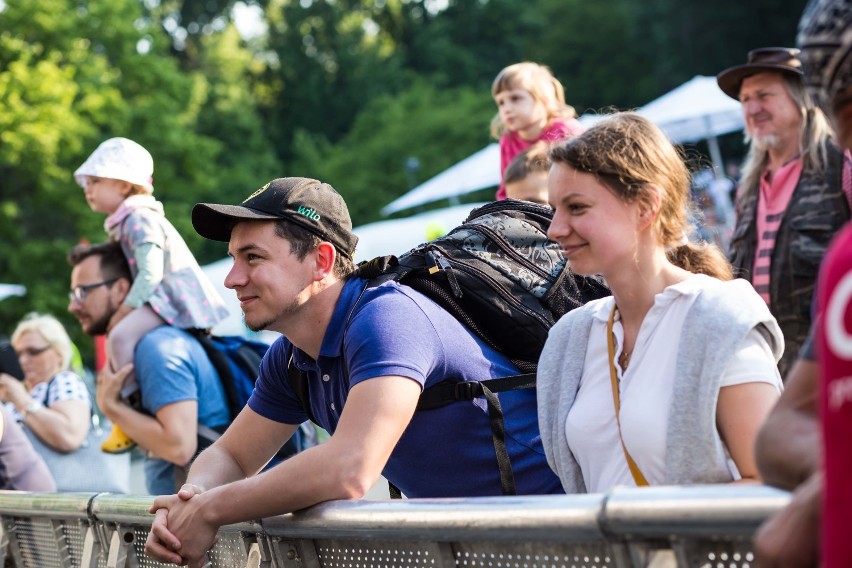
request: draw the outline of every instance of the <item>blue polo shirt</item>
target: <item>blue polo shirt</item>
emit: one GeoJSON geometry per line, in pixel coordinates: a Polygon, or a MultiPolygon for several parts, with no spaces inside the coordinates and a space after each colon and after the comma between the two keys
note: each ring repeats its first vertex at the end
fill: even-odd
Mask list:
{"type": "MultiPolygon", "coordinates": [[[[310,409],[321,426],[333,434],[351,388],[362,381],[388,375],[406,377],[428,387],[448,379],[481,380],[511,375],[519,372],[505,357],[489,347],[436,303],[410,288],[391,282],[366,290],[358,303],[365,281],[354,277],[345,283],[325,335],[316,361],[290,344],[283,336],[277,340],[264,358],[255,390],[248,403],[254,411],[269,419],[295,425],[308,419],[297,397],[287,382],[287,365],[292,351],[295,365],[307,373],[310,409]]],[[[438,409],[416,412],[384,468],[383,475],[409,497],[449,497],[501,495],[501,486],[485,399],[455,402],[438,409]]],[[[506,444],[519,494],[562,493],[560,482],[547,465],[538,429],[535,388],[498,394],[505,416],[506,444]]]]}
{"type": "MultiPolygon", "coordinates": [[[[142,394],[142,407],[153,416],[161,408],[169,404],[185,401],[197,401],[198,422],[209,427],[220,427],[229,423],[230,415],[224,390],[213,365],[200,343],[187,332],[169,325],[163,325],[147,333],[136,346],[134,360],[136,377],[142,394]]],[[[145,463],[146,487],[151,495],[171,494],[175,492],[174,464],[158,458],[148,458],[145,463]]]]}

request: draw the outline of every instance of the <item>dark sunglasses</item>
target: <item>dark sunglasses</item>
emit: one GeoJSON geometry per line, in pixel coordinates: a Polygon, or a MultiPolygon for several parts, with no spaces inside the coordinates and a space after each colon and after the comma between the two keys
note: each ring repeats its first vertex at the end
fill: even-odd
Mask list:
{"type": "Polygon", "coordinates": [[[108,286],[115,282],[119,278],[113,278],[111,279],[102,281],[97,283],[86,285],[81,285],[74,288],[68,293],[69,301],[81,304],[85,301],[89,292],[101,286],[108,286]]]}

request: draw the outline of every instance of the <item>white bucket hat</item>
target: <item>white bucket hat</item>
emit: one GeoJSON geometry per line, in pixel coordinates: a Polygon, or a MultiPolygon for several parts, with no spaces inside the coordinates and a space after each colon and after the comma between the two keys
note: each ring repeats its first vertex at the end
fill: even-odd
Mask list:
{"type": "Polygon", "coordinates": [[[116,137],[103,142],[73,174],[78,184],[84,187],[86,176],[115,179],[128,182],[145,188],[149,193],[153,193],[152,177],[153,171],[153,159],[150,153],[142,146],[135,142],[126,138],[116,137]]]}

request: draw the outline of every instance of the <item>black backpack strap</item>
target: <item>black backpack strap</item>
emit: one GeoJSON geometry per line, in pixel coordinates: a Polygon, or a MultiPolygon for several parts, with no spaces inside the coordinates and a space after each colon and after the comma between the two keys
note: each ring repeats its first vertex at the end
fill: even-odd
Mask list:
{"type": "Polygon", "coordinates": [[[468,401],[485,395],[486,390],[493,393],[535,388],[536,373],[526,373],[481,381],[445,381],[424,390],[419,399],[417,410],[429,410],[441,407],[456,401],[468,401]],[[483,387],[487,383],[487,390],[483,387]]]}
{"type": "Polygon", "coordinates": [[[239,349],[237,349],[234,355],[235,362],[252,377],[256,379],[258,375],[262,357],[259,353],[244,343],[239,349]]]}
{"type": "Polygon", "coordinates": [[[388,481],[389,490],[389,494],[391,499],[402,499],[402,493],[398,487],[392,483],[388,481]]]}
{"type": "Polygon", "coordinates": [[[198,332],[193,334],[204,349],[208,357],[219,375],[220,381],[223,387],[228,405],[230,416],[235,417],[241,410],[238,400],[239,398],[236,389],[234,377],[227,357],[222,351],[217,348],[209,334],[202,332],[198,332]]]}
{"type": "Polygon", "coordinates": [[[485,386],[484,383],[480,383],[484,395],[487,401],[489,417],[492,433],[492,440],[498,464],[503,495],[516,495],[517,493],[511,464],[505,443],[505,425],[502,408],[496,395],[485,386]]]}
{"type": "Polygon", "coordinates": [[[418,403],[417,410],[429,410],[438,408],[457,401],[468,401],[481,396],[486,399],[493,444],[500,474],[501,486],[503,495],[513,495],[517,493],[511,464],[505,442],[505,424],[502,408],[496,393],[535,387],[536,373],[526,373],[482,381],[446,381],[424,390],[418,403]]]}

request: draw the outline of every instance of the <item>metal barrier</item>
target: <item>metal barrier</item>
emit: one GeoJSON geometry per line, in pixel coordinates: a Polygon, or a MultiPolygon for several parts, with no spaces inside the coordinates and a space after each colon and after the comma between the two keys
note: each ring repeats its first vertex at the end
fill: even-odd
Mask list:
{"type": "MultiPolygon", "coordinates": [[[[750,540],[754,531],[767,516],[787,503],[790,494],[763,486],[717,485],[613,490],[610,494],[378,501],[342,501],[326,503],[297,513],[221,528],[218,543],[210,553],[211,567],[269,568],[582,568],[664,566],[720,568],[748,568],[754,564],[750,540]]],[[[15,568],[83,567],[88,568],[160,567],[165,565],[144,556],[143,546],[153,517],[146,513],[152,498],[101,494],[37,494],[0,491],[0,557],[15,568]]]]}

